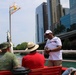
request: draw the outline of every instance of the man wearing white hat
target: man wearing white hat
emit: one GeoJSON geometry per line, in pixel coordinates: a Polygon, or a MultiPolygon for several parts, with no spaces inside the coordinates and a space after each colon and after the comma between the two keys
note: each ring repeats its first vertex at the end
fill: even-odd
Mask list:
{"type": "Polygon", "coordinates": [[[30,54],[25,55],[22,59],[22,66],[26,68],[34,69],[39,68],[43,68],[44,67],[45,59],[43,55],[37,52],[37,50],[39,46],[39,45],[32,43],[34,42],[29,42],[25,51],[29,53],[30,54]]]}
{"type": "Polygon", "coordinates": [[[50,30],[46,30],[45,34],[43,35],[47,38],[49,39],[47,40],[44,50],[45,48],[45,52],[49,54],[49,57],[48,66],[61,66],[62,64],[62,52],[61,47],[62,49],[62,44],[60,38],[53,35],[53,32],[50,30]]]}

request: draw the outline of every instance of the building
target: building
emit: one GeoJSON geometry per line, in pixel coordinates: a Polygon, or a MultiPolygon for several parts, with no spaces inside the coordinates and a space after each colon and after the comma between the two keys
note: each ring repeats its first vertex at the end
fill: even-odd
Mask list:
{"type": "Polygon", "coordinates": [[[36,8],[36,32],[37,30],[36,35],[37,35],[36,38],[36,43],[40,43],[44,42],[44,34],[45,30],[49,29],[48,28],[48,24],[47,11],[47,3],[44,2],[36,8]]]}
{"type": "Polygon", "coordinates": [[[70,28],[70,14],[68,14],[60,18],[61,24],[61,25],[65,25],[64,26],[67,28],[65,29],[70,28]]]}
{"type": "Polygon", "coordinates": [[[66,28],[65,32],[69,27],[70,29],[70,23],[71,25],[70,20],[70,8],[63,8],[63,14],[64,16],[60,18],[60,22],[62,26],[63,24],[66,28]]]}
{"type": "Polygon", "coordinates": [[[63,8],[63,14],[64,16],[70,13],[70,8],[63,8]]]}
{"type": "Polygon", "coordinates": [[[47,0],[47,4],[48,14],[48,29],[52,29],[50,30],[54,31],[54,28],[58,27],[56,26],[60,24],[60,19],[63,15],[63,12],[62,7],[60,3],[60,0],[47,0]]]}
{"type": "Polygon", "coordinates": [[[76,0],[69,0],[70,2],[70,13],[71,25],[75,23],[76,23],[76,0]]]}

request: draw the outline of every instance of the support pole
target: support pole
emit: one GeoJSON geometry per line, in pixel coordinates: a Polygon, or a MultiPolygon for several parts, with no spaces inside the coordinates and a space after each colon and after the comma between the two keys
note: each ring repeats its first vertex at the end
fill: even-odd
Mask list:
{"type": "Polygon", "coordinates": [[[9,27],[10,35],[10,39],[9,43],[11,44],[11,48],[9,49],[11,49],[11,53],[13,53],[13,46],[11,34],[11,16],[10,7],[9,10],[9,27]]]}
{"type": "Polygon", "coordinates": [[[9,27],[10,37],[10,41],[12,41],[11,36],[11,16],[10,7],[9,9],[9,27]]]}

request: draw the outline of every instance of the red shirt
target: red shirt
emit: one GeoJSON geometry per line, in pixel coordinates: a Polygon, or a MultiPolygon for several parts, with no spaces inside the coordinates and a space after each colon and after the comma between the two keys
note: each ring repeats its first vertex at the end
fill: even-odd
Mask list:
{"type": "Polygon", "coordinates": [[[23,67],[32,69],[39,68],[43,68],[44,67],[45,59],[43,55],[37,52],[33,53],[31,53],[27,55],[22,58],[22,65],[23,67]]]}

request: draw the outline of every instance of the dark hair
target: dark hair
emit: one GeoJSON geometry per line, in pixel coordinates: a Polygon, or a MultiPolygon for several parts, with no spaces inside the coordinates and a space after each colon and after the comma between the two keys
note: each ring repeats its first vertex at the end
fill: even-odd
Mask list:
{"type": "Polygon", "coordinates": [[[74,75],[74,74],[76,71],[72,71],[70,74],[70,75],[74,75]]]}
{"type": "Polygon", "coordinates": [[[36,50],[35,50],[33,51],[29,52],[32,53],[36,52],[36,50]]]}

